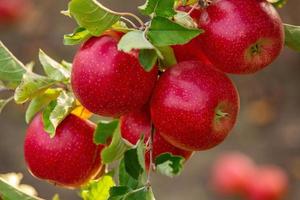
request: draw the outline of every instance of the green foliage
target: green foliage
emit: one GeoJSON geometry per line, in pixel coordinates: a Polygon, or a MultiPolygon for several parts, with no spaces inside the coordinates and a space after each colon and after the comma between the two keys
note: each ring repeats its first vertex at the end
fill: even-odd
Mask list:
{"type": "Polygon", "coordinates": [[[122,37],[118,44],[118,49],[123,51],[125,52],[129,52],[133,49],[152,49],[156,48],[147,40],[143,31],[135,30],[137,31],[133,31],[129,32],[122,37]]]}
{"type": "Polygon", "coordinates": [[[57,100],[51,101],[51,102],[46,108],[43,113],[43,119],[44,127],[45,131],[49,133],[50,137],[54,137],[55,135],[55,131],[58,126],[63,119],[67,116],[68,116],[70,112],[74,109],[75,105],[75,98],[74,98],[72,93],[64,91],[62,91],[58,97],[57,100]]]}
{"type": "Polygon", "coordinates": [[[148,32],[147,35],[150,41],[153,44],[158,47],[165,46],[180,44],[184,44],[188,42],[195,37],[204,31],[197,29],[190,29],[182,26],[166,18],[160,17],[154,17],[152,21],[148,32]]]}
{"type": "Polygon", "coordinates": [[[157,52],[155,50],[151,49],[141,49],[139,53],[139,61],[140,63],[146,71],[151,71],[152,69],[155,65],[157,61],[158,57],[157,52]]]}
{"type": "Polygon", "coordinates": [[[118,127],[119,120],[115,120],[108,123],[100,122],[98,123],[94,134],[94,143],[97,144],[106,144],[108,139],[113,136],[114,133],[118,127]]]}
{"type": "Polygon", "coordinates": [[[26,123],[28,123],[32,120],[34,116],[49,104],[49,103],[57,98],[62,90],[60,89],[48,89],[42,94],[32,99],[26,111],[25,120],[26,118],[26,123]]]}
{"type": "Polygon", "coordinates": [[[1,178],[0,179],[0,197],[3,197],[4,200],[43,200],[37,197],[31,196],[30,196],[22,192],[16,188],[10,185],[5,181],[1,178]]]}
{"type": "Polygon", "coordinates": [[[145,145],[142,138],[137,144],[135,148],[130,149],[125,152],[124,157],[125,168],[128,174],[133,178],[137,180],[139,180],[144,174],[145,176],[145,161],[144,157],[145,151],[145,145]]]}
{"type": "Polygon", "coordinates": [[[158,49],[161,53],[163,57],[163,59],[160,59],[160,68],[164,68],[163,69],[174,65],[178,63],[177,62],[173,49],[169,46],[161,46],[163,47],[158,47],[158,49]]]}
{"type": "Polygon", "coordinates": [[[285,44],[290,48],[296,51],[300,52],[300,26],[290,25],[291,24],[286,24],[284,25],[285,29],[285,44]]]}
{"type": "Polygon", "coordinates": [[[165,17],[173,17],[176,13],[174,9],[174,5],[175,1],[173,0],[147,0],[145,4],[139,7],[140,12],[145,15],[151,15],[165,17]]]}
{"type": "Polygon", "coordinates": [[[15,89],[20,83],[22,79],[23,75],[26,71],[26,68],[23,63],[20,62],[4,45],[0,40],[0,80],[3,86],[7,87],[5,88],[15,89]]]}
{"type": "Polygon", "coordinates": [[[110,174],[106,174],[98,180],[94,180],[90,181],[88,185],[84,187],[81,191],[81,197],[85,200],[106,200],[109,198],[109,194],[110,188],[111,188],[116,185],[115,184],[113,178],[110,174]]]}
{"type": "Polygon", "coordinates": [[[273,5],[279,8],[281,8],[286,4],[288,0],[269,0],[267,1],[273,4],[273,5]]]}
{"type": "Polygon", "coordinates": [[[142,186],[142,183],[135,179],[131,176],[129,174],[126,170],[125,165],[124,159],[122,159],[119,165],[119,174],[118,172],[119,184],[121,186],[125,186],[130,188],[131,189],[136,189],[141,186],[142,186]]]}
{"type": "Polygon", "coordinates": [[[95,36],[99,36],[100,35],[114,24],[120,19],[120,15],[117,14],[117,13],[110,10],[95,0],[72,0],[69,4],[69,12],[72,17],[76,20],[80,27],[87,29],[91,35],[95,36]]]}
{"type": "Polygon", "coordinates": [[[64,35],[64,39],[63,41],[64,45],[74,45],[79,44],[90,38],[92,36],[89,31],[85,28],[81,27],[79,27],[75,29],[73,33],[64,35]]]}
{"type": "Polygon", "coordinates": [[[156,169],[156,170],[162,174],[167,176],[172,177],[176,176],[180,174],[183,168],[184,158],[180,156],[175,156],[169,153],[165,153],[158,156],[155,161],[156,169]]]}
{"type": "Polygon", "coordinates": [[[120,127],[118,126],[115,130],[113,134],[112,140],[109,146],[104,148],[101,153],[102,162],[105,164],[108,164],[113,162],[122,158],[124,154],[124,152],[130,148],[130,145],[125,142],[122,138],[120,132],[120,127]]]}
{"type": "Polygon", "coordinates": [[[27,71],[23,76],[22,80],[19,86],[16,88],[14,96],[15,102],[19,104],[25,103],[27,101],[33,98],[42,93],[56,83],[56,81],[47,77],[36,74],[29,71],[27,71]]]}
{"type": "Polygon", "coordinates": [[[51,58],[47,55],[41,50],[39,52],[39,59],[42,65],[47,76],[52,79],[58,81],[65,82],[63,81],[68,81],[70,78],[71,72],[61,64],[51,58]]]}
{"type": "Polygon", "coordinates": [[[194,29],[198,27],[197,23],[194,20],[191,16],[184,12],[182,12],[178,11],[176,15],[174,17],[174,21],[178,24],[184,27],[189,28],[194,28],[194,29]]]}

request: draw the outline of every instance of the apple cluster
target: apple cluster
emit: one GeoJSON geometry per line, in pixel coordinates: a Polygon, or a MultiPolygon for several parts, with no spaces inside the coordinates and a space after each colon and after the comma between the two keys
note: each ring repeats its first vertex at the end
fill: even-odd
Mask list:
{"type": "MultiPolygon", "coordinates": [[[[100,37],[91,37],[81,45],[73,60],[71,79],[72,90],[80,103],[89,111],[100,116],[120,119],[120,130],[123,138],[134,146],[140,138],[141,134],[145,134],[145,144],[153,136],[153,156],[149,155],[150,151],[146,152],[146,167],[151,170],[150,164],[161,154],[168,153],[188,159],[194,151],[208,150],[220,144],[227,136],[234,126],[239,110],[239,95],[235,86],[226,73],[241,74],[255,73],[272,63],[282,50],[284,42],[284,34],[282,22],[277,12],[271,4],[264,0],[216,0],[206,7],[181,7],[177,9],[190,15],[197,26],[205,31],[186,44],[171,46],[177,61],[175,65],[162,69],[157,64],[149,71],[144,70],[139,61],[140,49],[134,49],[127,53],[118,49],[118,43],[125,33],[113,30],[105,31],[100,37]]],[[[55,138],[50,138],[43,128],[42,115],[37,115],[28,128],[25,143],[25,159],[33,175],[67,187],[77,187],[98,175],[102,166],[100,156],[103,145],[97,145],[93,143],[93,134],[96,126],[87,120],[71,114],[63,120],[56,130],[55,138]]]]}
{"type": "Polygon", "coordinates": [[[212,174],[212,184],[215,190],[221,195],[230,197],[239,196],[244,199],[253,200],[279,200],[284,199],[288,188],[288,178],[286,173],[282,169],[277,166],[273,165],[267,165],[257,166],[252,159],[245,155],[239,152],[233,152],[224,154],[217,159],[213,167],[212,174]]]}

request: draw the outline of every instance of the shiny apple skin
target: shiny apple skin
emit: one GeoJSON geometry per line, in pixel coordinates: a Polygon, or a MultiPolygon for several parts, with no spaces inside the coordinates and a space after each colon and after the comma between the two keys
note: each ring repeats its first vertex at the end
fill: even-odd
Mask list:
{"type": "Polygon", "coordinates": [[[157,84],[152,97],[150,106],[151,110],[151,118],[155,126],[162,136],[170,143],[176,147],[190,151],[196,151],[209,149],[221,143],[226,137],[235,124],[239,109],[239,95],[232,81],[222,72],[216,70],[211,66],[195,61],[185,61],[178,64],[168,69],[160,78],[157,84]],[[216,118],[216,111],[226,113],[227,117],[216,118]]]}

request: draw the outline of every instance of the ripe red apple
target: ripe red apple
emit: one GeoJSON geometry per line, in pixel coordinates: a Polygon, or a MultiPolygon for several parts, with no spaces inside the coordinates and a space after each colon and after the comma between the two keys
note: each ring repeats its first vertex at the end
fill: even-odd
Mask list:
{"type": "Polygon", "coordinates": [[[248,186],[248,199],[251,200],[280,200],[284,199],[284,197],[287,191],[288,187],[288,179],[286,173],[280,168],[276,166],[261,166],[257,171],[255,175],[251,180],[251,181],[248,186]]]}
{"type": "Polygon", "coordinates": [[[25,0],[0,0],[0,24],[5,23],[5,24],[14,22],[19,20],[23,18],[26,13],[28,12],[29,8],[29,1],[25,0]]]}
{"type": "Polygon", "coordinates": [[[258,71],[272,63],[280,53],[284,44],[284,32],[282,22],[277,12],[273,6],[265,0],[249,0],[245,1],[239,0],[214,0],[208,7],[201,10],[201,14],[198,20],[199,29],[201,27],[205,32],[198,37],[201,47],[211,62],[218,68],[225,72],[239,74],[244,74],[253,73],[258,71]]]}
{"type": "Polygon", "coordinates": [[[83,106],[92,112],[102,116],[113,117],[117,117],[141,108],[149,99],[157,78],[158,70],[156,66],[151,72],[146,72],[141,66],[138,59],[138,53],[134,51],[127,53],[118,50],[117,45],[120,38],[117,34],[110,34],[91,38],[86,42],[82,46],[77,53],[73,61],[72,78],[72,86],[74,93],[83,106]]]}
{"type": "Polygon", "coordinates": [[[167,70],[160,78],[155,88],[151,102],[151,117],[155,126],[162,136],[170,143],[176,147],[190,151],[195,151],[208,149],[213,147],[223,141],[233,127],[235,123],[239,109],[239,98],[238,93],[234,85],[228,77],[223,73],[214,69],[212,66],[195,61],[186,61],[178,64],[167,70]]]}
{"type": "Polygon", "coordinates": [[[209,64],[211,63],[201,48],[201,46],[199,43],[199,42],[198,38],[194,38],[194,39],[187,43],[188,44],[180,45],[176,45],[172,46],[177,62],[190,61],[190,60],[201,61],[205,63],[205,64],[209,64]]]}
{"type": "Polygon", "coordinates": [[[100,153],[103,147],[104,146],[98,146],[93,143],[93,136],[95,125],[72,114],[66,117],[58,127],[54,138],[50,138],[49,134],[45,132],[43,126],[42,115],[38,114],[34,119],[29,126],[26,134],[24,148],[25,160],[31,173],[38,178],[47,180],[52,183],[67,187],[78,187],[86,183],[98,173],[101,169],[101,158],[100,153]]]}
{"type": "MultiPolygon", "coordinates": [[[[140,138],[142,133],[145,134],[145,142],[147,142],[150,136],[151,132],[151,122],[149,110],[145,108],[141,110],[133,113],[130,113],[120,118],[121,128],[121,133],[122,137],[132,144],[135,145],[140,138]]],[[[169,143],[163,139],[157,130],[154,135],[153,142],[153,162],[155,162],[156,157],[164,153],[171,153],[171,154],[184,157],[186,161],[191,156],[192,152],[179,149],[169,143]]],[[[146,168],[149,169],[150,157],[149,151],[147,151],[145,157],[146,164],[146,168]]]]}
{"type": "Polygon", "coordinates": [[[246,190],[249,184],[250,179],[251,180],[255,173],[256,168],[254,162],[250,158],[245,155],[238,152],[234,152],[232,153],[227,153],[219,157],[216,161],[213,166],[212,175],[212,185],[214,189],[220,194],[228,196],[234,196],[238,195],[245,196],[246,190]]]}

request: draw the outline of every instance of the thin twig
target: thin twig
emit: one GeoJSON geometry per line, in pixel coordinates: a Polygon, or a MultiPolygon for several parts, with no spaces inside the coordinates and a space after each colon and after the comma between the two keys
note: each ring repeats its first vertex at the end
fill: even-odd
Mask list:
{"type": "Polygon", "coordinates": [[[141,26],[141,27],[145,27],[145,25],[143,21],[136,15],[132,13],[129,13],[126,12],[122,13],[118,13],[118,15],[127,16],[129,16],[135,19],[141,26]]]}
{"type": "Polygon", "coordinates": [[[155,129],[153,123],[151,123],[151,130],[149,144],[149,161],[150,159],[149,168],[147,180],[147,186],[150,187],[151,185],[151,172],[153,168],[154,163],[153,162],[153,142],[155,129]]]}
{"type": "Polygon", "coordinates": [[[137,29],[138,28],[135,23],[131,21],[131,20],[127,18],[122,16],[121,19],[129,23],[132,27],[137,29]]]}

